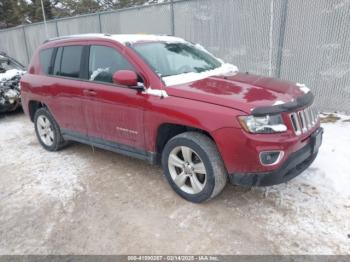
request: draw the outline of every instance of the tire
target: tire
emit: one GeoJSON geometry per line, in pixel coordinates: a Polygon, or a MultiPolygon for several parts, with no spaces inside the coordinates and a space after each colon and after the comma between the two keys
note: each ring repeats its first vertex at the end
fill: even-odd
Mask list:
{"type": "Polygon", "coordinates": [[[34,123],[36,135],[39,142],[47,151],[57,151],[64,147],[66,143],[61,134],[60,129],[57,123],[47,108],[43,107],[35,111],[34,119],[34,123]],[[43,134],[46,133],[46,136],[43,134]]]}
{"type": "Polygon", "coordinates": [[[198,203],[211,199],[218,195],[224,188],[227,182],[227,172],[223,162],[214,141],[205,135],[197,132],[185,132],[174,137],[167,142],[162,153],[162,165],[165,176],[170,185],[176,193],[185,199],[191,202],[198,203]]]}

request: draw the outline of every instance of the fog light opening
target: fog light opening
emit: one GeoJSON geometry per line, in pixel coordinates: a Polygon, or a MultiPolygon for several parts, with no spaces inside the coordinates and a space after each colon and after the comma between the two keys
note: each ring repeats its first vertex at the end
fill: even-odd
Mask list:
{"type": "Polygon", "coordinates": [[[267,166],[275,165],[279,163],[283,157],[284,155],[284,151],[262,151],[264,152],[260,152],[260,161],[262,165],[267,166]]]}

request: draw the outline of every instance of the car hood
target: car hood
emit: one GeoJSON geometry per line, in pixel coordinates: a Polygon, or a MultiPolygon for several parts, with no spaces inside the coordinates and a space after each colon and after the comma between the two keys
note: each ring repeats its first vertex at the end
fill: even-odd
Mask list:
{"type": "Polygon", "coordinates": [[[200,80],[184,84],[172,86],[168,86],[166,89],[168,95],[190,99],[219,105],[234,108],[249,113],[258,108],[267,107],[279,106],[293,102],[310,91],[305,85],[277,79],[244,73],[238,73],[231,76],[213,76],[200,80]]]}

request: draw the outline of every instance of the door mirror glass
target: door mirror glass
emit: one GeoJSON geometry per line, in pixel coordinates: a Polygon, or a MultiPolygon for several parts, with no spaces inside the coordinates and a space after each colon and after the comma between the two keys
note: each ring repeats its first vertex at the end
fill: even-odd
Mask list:
{"type": "Polygon", "coordinates": [[[113,83],[130,87],[136,87],[138,83],[137,84],[137,79],[138,79],[137,75],[134,71],[128,70],[119,70],[113,74],[113,83]]]}

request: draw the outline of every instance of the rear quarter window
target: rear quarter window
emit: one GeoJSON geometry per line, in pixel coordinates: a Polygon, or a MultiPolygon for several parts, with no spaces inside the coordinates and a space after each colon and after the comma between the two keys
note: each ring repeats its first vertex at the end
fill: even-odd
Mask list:
{"type": "Polygon", "coordinates": [[[47,49],[41,50],[39,54],[40,64],[42,71],[46,74],[50,74],[51,72],[51,60],[54,48],[51,48],[47,49]]]}

